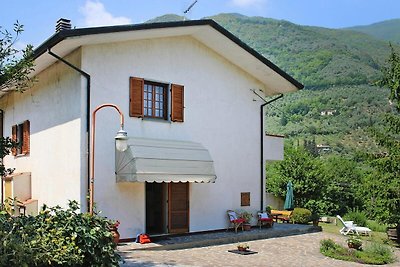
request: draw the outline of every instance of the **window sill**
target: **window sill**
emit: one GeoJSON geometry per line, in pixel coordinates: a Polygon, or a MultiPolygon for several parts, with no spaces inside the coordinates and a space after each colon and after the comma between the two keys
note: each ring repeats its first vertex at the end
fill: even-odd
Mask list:
{"type": "Polygon", "coordinates": [[[27,154],[18,154],[13,157],[15,158],[19,158],[27,156],[29,156],[29,153],[25,153],[27,154]]]}
{"type": "Polygon", "coordinates": [[[166,123],[170,124],[172,121],[159,118],[143,117],[142,116],[142,120],[145,121],[150,121],[155,122],[166,123]]]}

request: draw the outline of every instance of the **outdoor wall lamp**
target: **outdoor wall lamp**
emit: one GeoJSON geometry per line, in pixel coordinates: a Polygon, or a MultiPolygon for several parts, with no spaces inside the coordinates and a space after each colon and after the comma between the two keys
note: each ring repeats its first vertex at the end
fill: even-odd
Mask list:
{"type": "Polygon", "coordinates": [[[94,166],[95,160],[94,156],[95,148],[95,134],[96,112],[105,107],[111,107],[117,110],[120,115],[120,129],[115,137],[115,146],[117,150],[122,152],[128,149],[128,140],[127,133],[124,129],[124,116],[119,107],[113,104],[106,103],[108,104],[103,104],[95,108],[92,114],[91,136],[90,157],[90,176],[89,180],[90,184],[89,189],[89,212],[92,216],[94,212],[94,176],[95,170],[94,166]]]}

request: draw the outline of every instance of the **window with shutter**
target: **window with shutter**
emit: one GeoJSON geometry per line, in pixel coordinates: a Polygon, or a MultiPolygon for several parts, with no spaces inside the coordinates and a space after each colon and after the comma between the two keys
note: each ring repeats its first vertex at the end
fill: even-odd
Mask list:
{"type": "Polygon", "coordinates": [[[151,118],[167,120],[170,115],[172,121],[179,122],[183,122],[183,94],[184,96],[183,86],[174,84],[171,85],[171,111],[168,110],[168,90],[169,84],[145,80],[142,78],[134,77],[130,77],[130,102],[129,107],[130,111],[129,113],[131,117],[151,118]]]}
{"type": "Polygon", "coordinates": [[[171,120],[175,122],[183,122],[184,120],[184,86],[180,85],[172,84],[171,89],[171,120]]]}
{"type": "Polygon", "coordinates": [[[12,140],[18,143],[18,144],[17,148],[13,148],[11,153],[15,156],[20,155],[26,155],[30,153],[30,123],[27,119],[27,121],[25,121],[21,124],[15,125],[12,126],[12,140]]]}

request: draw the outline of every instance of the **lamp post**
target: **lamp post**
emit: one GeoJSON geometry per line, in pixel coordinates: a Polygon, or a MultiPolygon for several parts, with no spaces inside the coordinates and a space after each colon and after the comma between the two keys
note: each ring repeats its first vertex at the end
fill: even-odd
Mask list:
{"type": "Polygon", "coordinates": [[[115,137],[115,146],[118,151],[125,151],[128,147],[128,140],[127,133],[124,129],[124,116],[119,107],[113,104],[107,103],[108,104],[103,104],[95,108],[92,114],[91,138],[90,155],[90,171],[89,202],[89,211],[90,215],[93,215],[94,209],[94,175],[95,169],[94,167],[95,137],[96,112],[103,108],[107,107],[111,107],[117,110],[120,115],[120,129],[115,137]]]}

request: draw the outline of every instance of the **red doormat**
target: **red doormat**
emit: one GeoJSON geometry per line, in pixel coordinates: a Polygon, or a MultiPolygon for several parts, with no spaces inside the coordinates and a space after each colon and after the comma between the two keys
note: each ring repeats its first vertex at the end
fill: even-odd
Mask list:
{"type": "Polygon", "coordinates": [[[232,250],[228,250],[228,252],[229,252],[237,254],[244,255],[256,254],[259,252],[247,250],[246,251],[232,250]]]}

